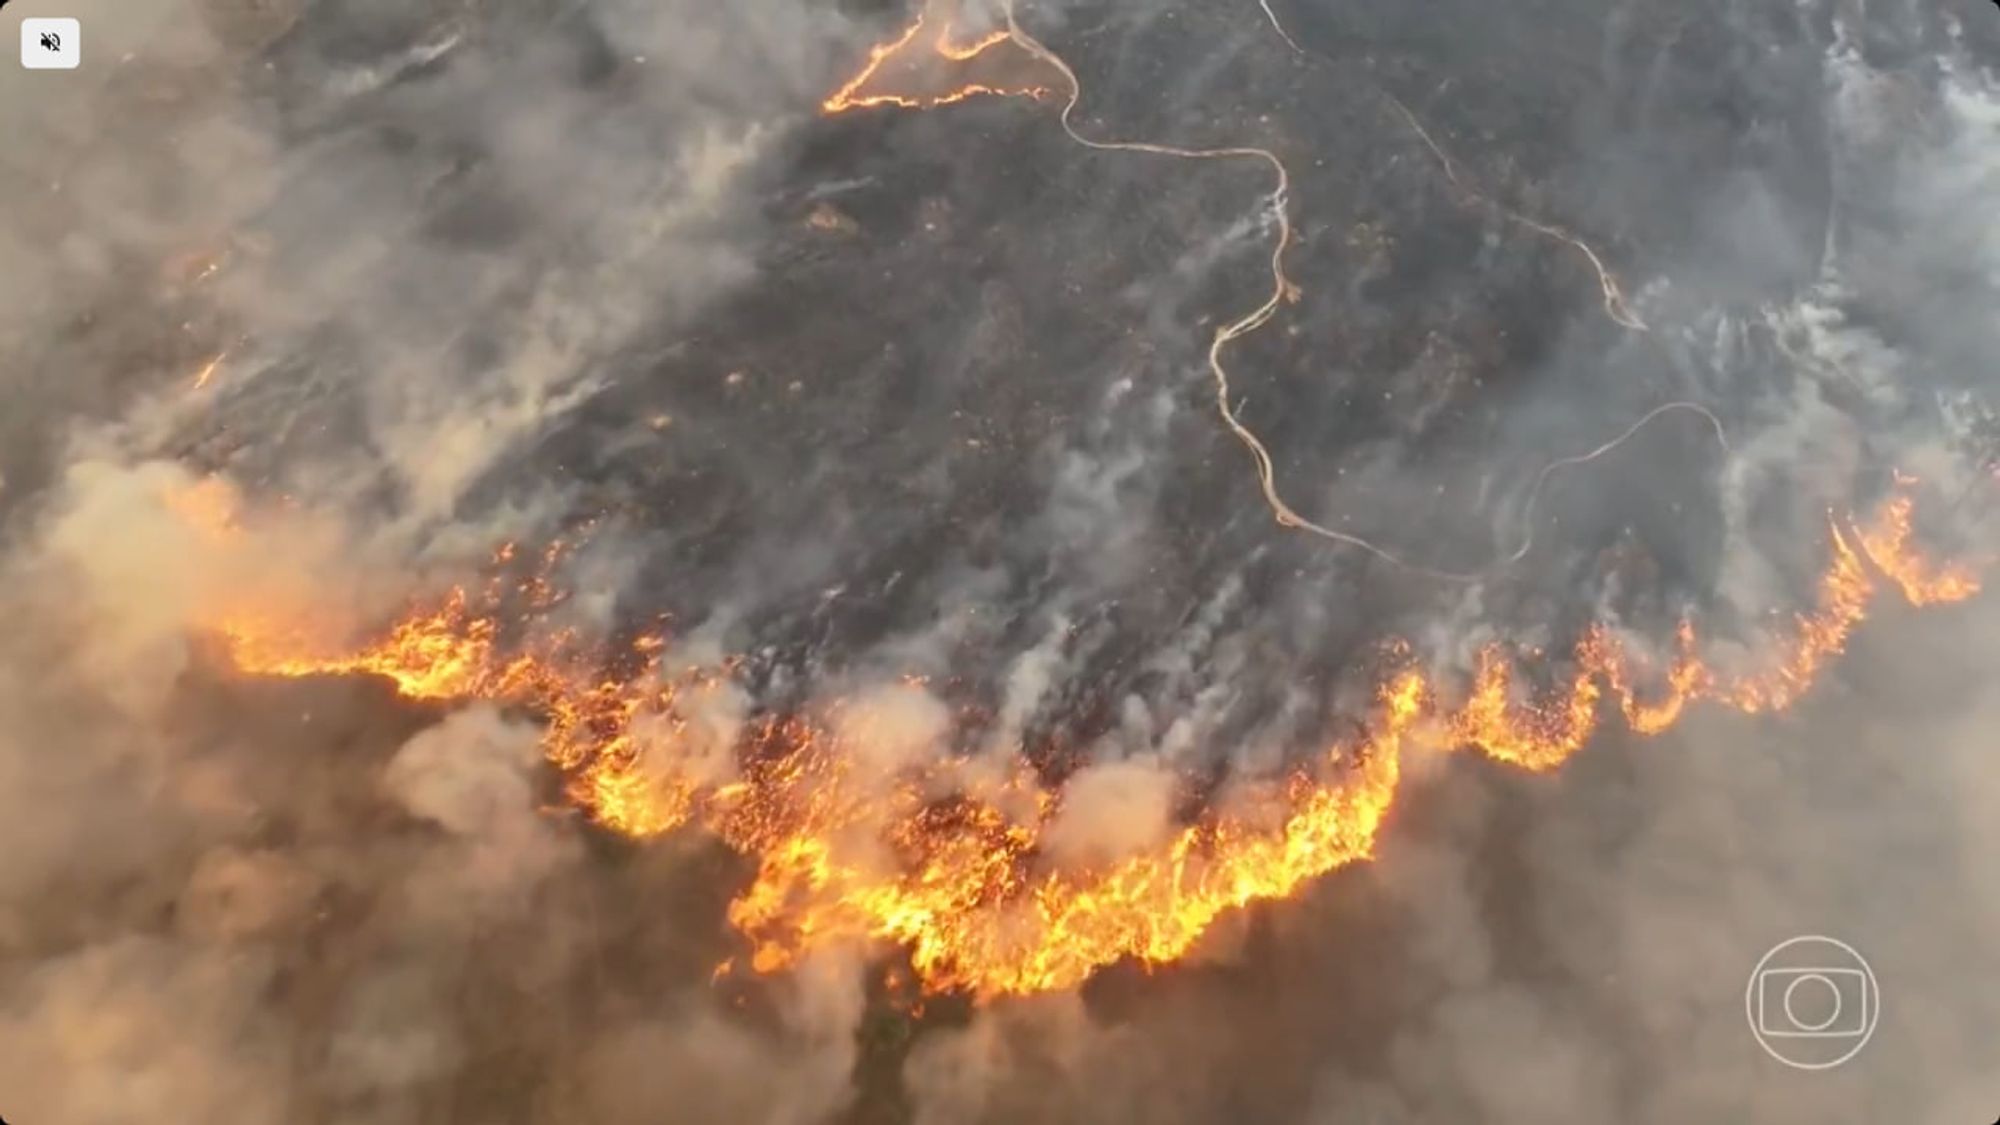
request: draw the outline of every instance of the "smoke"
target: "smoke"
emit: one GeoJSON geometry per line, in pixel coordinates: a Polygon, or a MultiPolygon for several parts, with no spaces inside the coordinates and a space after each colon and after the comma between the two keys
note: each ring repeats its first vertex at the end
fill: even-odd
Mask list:
{"type": "Polygon", "coordinates": [[[1135,758],[1087,767],[1070,778],[1064,790],[1064,805],[1048,828],[1043,841],[1051,859],[1058,864],[1086,866],[1111,863],[1164,841],[1171,827],[1177,778],[1157,761],[1135,758]]]}
{"type": "MultiPolygon", "coordinates": [[[[902,13],[624,0],[81,3],[82,18],[89,61],[57,98],[39,74],[2,73],[0,263],[0,1016],[0,1112],[28,1121],[746,1121],[1375,1120],[1972,1119],[2000,1009],[1989,942],[1992,786],[1980,752],[1994,616],[1885,621],[1795,718],[1700,717],[1657,742],[1607,737],[1555,778],[1426,758],[1372,859],[1218,926],[1188,963],[1144,975],[1116,965],[1075,993],[974,1007],[900,997],[883,950],[828,946],[776,976],[745,975],[726,911],[748,864],[692,832],[634,842],[587,824],[538,750],[544,717],[497,705],[413,704],[366,678],[255,679],[232,671],[223,632],[334,654],[423,598],[532,574],[561,599],[525,629],[622,654],[632,634],[666,629],[657,675],[676,705],[629,728],[638,773],[728,788],[778,719],[823,721],[857,799],[890,804],[913,773],[988,795],[1028,771],[1059,781],[1038,836],[1038,864],[1073,875],[1160,847],[1196,813],[1344,738],[1392,634],[1449,681],[1496,637],[1557,648],[1594,617],[1655,650],[1691,614],[1748,662],[1809,594],[1836,513],[1878,497],[1893,468],[1922,478],[1930,536],[1959,551],[1990,548],[1991,384],[1997,38],[1969,17],[1847,4],[1701,3],[1682,13],[1568,4],[1534,21],[1487,6],[1273,5],[1309,53],[1292,54],[1255,4],[1022,3],[1019,15],[1083,76],[1089,132],[1190,145],[1270,144],[1292,170],[1297,302],[1230,350],[1236,409],[1272,448],[1284,494],[1309,517],[1482,581],[1446,583],[1279,528],[1215,410],[1204,350],[1269,284],[1266,168],[1079,148],[1031,101],[975,98],[941,113],[816,115],[902,13]],[[1850,1066],[1822,1076],[1783,1071],[1743,1027],[1742,982],[1765,947],[1824,930],[1867,953],[1887,999],[1878,1035],[1850,1066]],[[1729,439],[1678,413],[1542,488],[1537,473],[1674,399],[1713,408],[1729,439]],[[1618,322],[1577,239],[1601,252],[1648,328],[1618,322]]],[[[1020,86],[1049,76],[1015,56],[984,77],[1020,86]]]]}

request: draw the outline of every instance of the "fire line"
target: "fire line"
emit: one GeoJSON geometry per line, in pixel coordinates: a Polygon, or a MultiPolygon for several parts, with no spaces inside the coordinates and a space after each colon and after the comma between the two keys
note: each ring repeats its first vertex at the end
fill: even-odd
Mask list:
{"type": "Polygon", "coordinates": [[[1154,965],[1178,960],[1221,914],[1255,901],[1289,897],[1310,880],[1372,855],[1411,750],[1470,751],[1530,772],[1553,770],[1588,743],[1608,716],[1641,736],[1669,731],[1697,703],[1756,713],[1788,708],[1807,691],[1885,590],[1921,607],[1964,600],[1980,588],[1969,567],[1926,559],[1911,547],[1913,502],[1900,490],[1859,523],[1828,525],[1832,554],[1813,599],[1755,670],[1727,672],[1705,661],[1694,625],[1683,623],[1669,661],[1649,660],[1609,628],[1588,629],[1559,663],[1516,656],[1497,644],[1481,653],[1469,684],[1457,686],[1397,659],[1381,683],[1364,733],[1324,748],[1290,777],[1257,783],[1155,847],[1091,871],[1059,870],[1043,861],[1039,840],[1062,799],[1022,759],[1000,780],[957,772],[964,759],[942,754],[899,773],[887,791],[854,768],[858,750],[826,715],[767,719],[737,748],[739,774],[721,783],[687,768],[702,742],[689,703],[722,683],[662,666],[663,637],[636,644],[637,673],[607,677],[605,656],[563,638],[509,652],[501,644],[494,594],[456,590],[353,651],[317,656],[296,636],[254,616],[215,622],[227,654],[247,674],[382,676],[410,699],[499,701],[542,717],[544,754],[568,779],[570,798],[606,829],[641,839],[686,826],[712,833],[759,864],[756,878],[729,908],[758,972],[779,971],[826,945],[885,942],[905,948],[924,987],[991,997],[1075,988],[1102,966],[1127,958],[1154,965]],[[1559,689],[1539,693],[1526,686],[1536,668],[1566,667],[1559,689]]]}

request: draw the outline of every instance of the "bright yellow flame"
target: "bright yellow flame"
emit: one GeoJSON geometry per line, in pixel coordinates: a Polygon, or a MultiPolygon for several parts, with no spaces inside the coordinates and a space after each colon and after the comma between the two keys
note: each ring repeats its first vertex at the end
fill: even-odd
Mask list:
{"type": "MultiPolygon", "coordinates": [[[[1418,732],[1532,772],[1554,769],[1585,745],[1608,712],[1639,734],[1659,734],[1700,701],[1756,713],[1790,706],[1843,647],[1882,586],[1921,606],[1964,599],[1977,588],[1965,567],[1933,564],[1910,548],[1911,503],[1899,492],[1850,533],[1832,526],[1833,554],[1810,609],[1797,615],[1763,668],[1727,676],[1703,662],[1695,627],[1684,622],[1664,671],[1639,660],[1606,628],[1588,629],[1567,656],[1559,686],[1538,693],[1523,686],[1530,663],[1495,645],[1480,654],[1469,684],[1459,693],[1408,667],[1386,680],[1364,734],[1330,748],[1303,774],[1181,828],[1158,846],[1091,870],[1057,869],[1040,854],[1042,831],[1059,800],[1024,761],[1000,784],[955,785],[944,757],[884,781],[854,767],[861,757],[826,726],[801,718],[766,721],[749,737],[739,775],[722,782],[675,770],[676,757],[659,746],[689,736],[682,710],[688,685],[662,674],[660,639],[642,639],[629,654],[638,671],[614,676],[563,637],[531,649],[502,644],[498,612],[480,607],[505,593],[496,586],[479,597],[455,589],[435,608],[407,616],[374,643],[344,655],[315,655],[296,632],[238,620],[218,625],[233,658],[247,671],[277,675],[366,674],[384,677],[411,699],[492,699],[542,716],[546,757],[570,778],[569,797],[609,830],[647,837],[693,821],[758,862],[757,876],[730,907],[730,920],[751,942],[750,968],[775,972],[825,944],[887,942],[904,947],[924,986],[990,996],[1072,988],[1111,961],[1170,962],[1183,956],[1222,913],[1257,900],[1286,897],[1313,878],[1369,856],[1398,791],[1405,749],[1418,732]]],[[[191,502],[190,518],[215,519],[215,512],[191,502]]]]}
{"type": "Polygon", "coordinates": [[[1907,493],[1897,493],[1886,503],[1874,528],[1860,530],[1857,535],[1861,550],[1872,564],[1899,587],[1908,601],[1918,606],[1960,601],[1977,592],[1980,581],[1971,568],[1963,564],[1934,566],[1921,556],[1909,551],[1914,503],[1907,493]]]}

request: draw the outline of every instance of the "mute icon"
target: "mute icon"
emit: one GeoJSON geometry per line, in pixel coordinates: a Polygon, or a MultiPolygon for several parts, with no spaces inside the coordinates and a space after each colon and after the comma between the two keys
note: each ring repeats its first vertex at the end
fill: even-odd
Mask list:
{"type": "Polygon", "coordinates": [[[29,69],[76,69],[80,64],[80,23],[75,18],[24,18],[21,22],[21,64],[29,69]]]}

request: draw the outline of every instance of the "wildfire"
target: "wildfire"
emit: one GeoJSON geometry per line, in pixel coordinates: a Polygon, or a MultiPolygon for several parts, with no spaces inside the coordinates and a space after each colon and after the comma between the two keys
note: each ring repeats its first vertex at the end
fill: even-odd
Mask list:
{"type": "MultiPolygon", "coordinates": [[[[644,638],[633,647],[634,673],[613,679],[596,674],[605,661],[561,630],[518,652],[502,645],[500,607],[511,599],[532,609],[544,608],[555,594],[539,574],[511,588],[496,580],[476,595],[462,588],[452,588],[435,607],[413,612],[373,642],[342,652],[327,643],[324,630],[309,622],[279,619],[268,613],[230,610],[212,627],[232,663],[248,673],[280,677],[373,676],[388,680],[400,696],[417,701],[491,700],[533,713],[543,723],[542,748],[547,761],[570,776],[568,795],[609,829],[633,836],[650,836],[682,826],[692,812],[692,791],[679,777],[644,778],[639,772],[639,732],[668,744],[686,729],[673,718],[675,698],[691,686],[664,674],[656,638],[644,638]]],[[[495,555],[496,567],[512,560],[511,544],[495,555]]],[[[543,557],[544,568],[554,564],[559,546],[543,557]]]]}
{"type": "Polygon", "coordinates": [[[1008,30],[996,30],[964,43],[953,43],[951,4],[936,0],[899,36],[873,47],[862,70],[821,104],[827,115],[862,108],[888,106],[910,109],[936,108],[980,96],[1047,98],[1052,88],[1014,76],[1036,61],[1017,46],[1008,30]],[[971,64],[972,75],[955,85],[932,90],[866,92],[886,81],[890,72],[917,87],[935,83],[926,66],[926,54],[956,64],[971,64]],[[997,50],[1005,45],[1017,47],[1011,52],[997,50]]]}
{"type": "Polygon", "coordinates": [[[1936,566],[1907,549],[1912,532],[1913,500],[1905,493],[1894,496],[1886,503],[1875,528],[1862,530],[1858,536],[1860,548],[1872,564],[1898,586],[1911,603],[1920,606],[1960,601],[1978,590],[1978,578],[1971,568],[1963,564],[1936,566]]]}
{"type": "Polygon", "coordinates": [[[503,643],[497,586],[476,594],[461,589],[394,625],[375,642],[336,656],[299,651],[300,634],[250,619],[218,625],[229,653],[245,671],[282,676],[356,674],[381,676],[413,700],[495,700],[541,717],[546,758],[569,778],[568,796],[606,829],[641,838],[693,823],[758,861],[757,876],[730,907],[730,919],[751,944],[750,967],[770,973],[829,943],[884,942],[903,947],[924,986],[988,997],[1076,987],[1097,969],[1124,958],[1155,965],[1180,959],[1222,913],[1255,901],[1289,896],[1309,880],[1371,855],[1414,745],[1471,751],[1529,771],[1553,770],[1582,748],[1608,717],[1645,736],[1669,730],[1691,705],[1706,702],[1755,713],[1794,703],[1847,641],[1880,591],[1892,588],[1918,606],[1961,600],[1978,590],[1970,570],[1929,561],[1910,548],[1911,500],[1899,491],[1852,531],[1830,526],[1833,553],[1810,609],[1796,615],[1760,669],[1728,675],[1703,660],[1695,626],[1683,622],[1666,665],[1640,658],[1610,629],[1591,628],[1558,663],[1488,647],[1465,686],[1405,666],[1382,685],[1364,734],[1328,747],[1286,784],[1268,784],[1180,829],[1158,846],[1090,870],[1058,868],[1042,854],[1043,833],[1062,800],[1023,759],[1001,780],[973,781],[952,755],[930,755],[885,777],[855,767],[868,751],[823,718],[768,719],[727,750],[726,769],[702,760],[694,706],[719,680],[666,672],[659,638],[644,639],[625,654],[593,654],[564,634],[538,644],[503,643]],[[1535,667],[1563,667],[1556,687],[1538,693],[1524,686],[1535,667]]]}
{"type": "MultiPolygon", "coordinates": [[[[376,675],[414,700],[490,700],[540,717],[546,758],[566,777],[568,797],[606,829],[638,838],[695,825],[756,862],[756,876],[729,907],[729,919],[750,945],[749,967],[773,973],[826,946],[885,943],[903,948],[923,987],[989,997],[1073,988],[1120,959],[1155,965],[1182,959],[1223,913],[1256,901],[1288,897],[1309,881],[1372,855],[1414,749],[1470,751],[1527,771],[1553,770],[1583,748],[1608,719],[1642,736],[1669,731],[1691,707],[1705,703],[1756,713],[1789,707],[1845,645],[1880,591],[1892,587],[1917,606],[1964,600],[1979,589],[1970,567],[1930,562],[1912,548],[1913,501],[1900,489],[1858,526],[1829,525],[1832,555],[1810,605],[1781,629],[1763,664],[1747,672],[1711,664],[1693,622],[1682,622],[1665,661],[1634,653],[1634,643],[1605,627],[1590,628],[1558,660],[1494,645],[1480,653],[1465,684],[1398,661],[1381,683],[1361,733],[1325,747],[1286,779],[1250,784],[1151,847],[1091,866],[1057,864],[1044,844],[1065,797],[1020,756],[999,767],[980,755],[922,754],[882,769],[868,734],[825,714],[769,718],[720,738],[703,723],[704,694],[726,687],[726,674],[669,670],[661,637],[643,638],[628,651],[595,652],[565,633],[517,636],[505,607],[520,590],[455,590],[364,644],[330,651],[297,627],[249,613],[215,623],[228,653],[245,672],[273,675],[376,675]]],[[[898,37],[873,48],[862,71],[823,103],[827,114],[878,104],[926,109],[983,94],[1045,96],[1047,88],[993,76],[932,92],[884,91],[888,71],[920,78],[929,59],[1000,65],[1010,42],[1030,64],[1063,65],[1010,29],[954,43],[949,10],[935,2],[898,37]]],[[[1288,287],[1274,257],[1275,294],[1267,304],[1217,335],[1216,349],[1267,320],[1288,287]]],[[[1260,155],[1284,170],[1263,150],[1190,151],[1135,144],[1095,145],[1185,156],[1260,155]]],[[[233,518],[196,498],[189,517],[207,525],[233,518]]],[[[553,596],[530,582],[529,602],[553,596]]]]}

